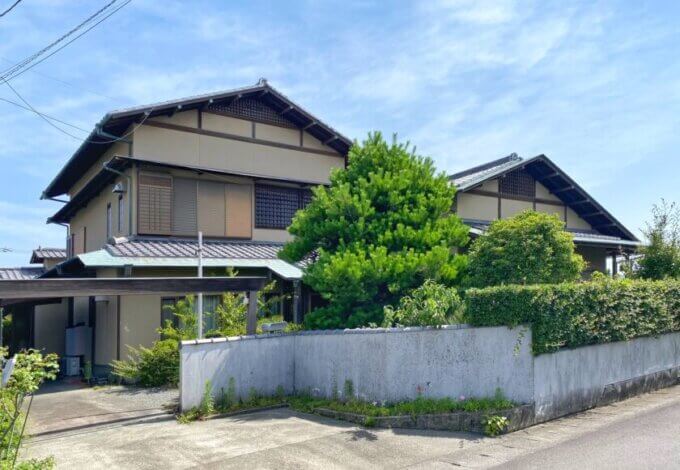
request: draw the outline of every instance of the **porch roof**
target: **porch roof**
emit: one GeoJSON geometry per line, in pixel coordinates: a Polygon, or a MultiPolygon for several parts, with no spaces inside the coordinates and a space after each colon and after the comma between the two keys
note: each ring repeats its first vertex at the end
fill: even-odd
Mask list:
{"type": "MultiPolygon", "coordinates": [[[[198,261],[196,256],[198,244],[196,239],[149,237],[132,237],[126,238],[114,239],[102,249],[78,255],[65,263],[80,263],[84,269],[137,267],[150,268],[156,267],[167,268],[197,267],[198,261]]],[[[304,264],[294,265],[278,258],[278,254],[284,244],[271,242],[208,240],[203,244],[203,267],[266,268],[285,280],[298,280],[302,278],[304,264]]],[[[51,277],[48,272],[45,277],[51,277]]]]}

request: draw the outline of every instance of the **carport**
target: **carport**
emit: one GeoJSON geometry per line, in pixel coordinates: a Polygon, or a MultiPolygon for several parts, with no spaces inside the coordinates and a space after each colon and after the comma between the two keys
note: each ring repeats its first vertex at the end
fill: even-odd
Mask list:
{"type": "MultiPolygon", "coordinates": [[[[210,293],[217,294],[225,292],[246,292],[248,300],[247,322],[246,327],[247,334],[255,334],[257,325],[257,307],[258,293],[268,281],[266,277],[243,277],[190,277],[106,278],[62,278],[7,280],[0,281],[0,306],[5,307],[31,303],[36,304],[53,301],[53,299],[79,297],[116,296],[129,295],[210,293]]],[[[92,351],[94,351],[96,338],[94,331],[95,325],[91,325],[93,329],[92,340],[92,351]]]]}

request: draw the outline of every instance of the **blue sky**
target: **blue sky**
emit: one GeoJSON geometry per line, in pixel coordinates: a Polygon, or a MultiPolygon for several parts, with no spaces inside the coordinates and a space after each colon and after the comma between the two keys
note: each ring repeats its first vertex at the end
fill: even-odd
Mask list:
{"type": "MultiPolygon", "coordinates": [[[[627,2],[455,1],[407,2],[234,2],[133,0],[128,6],[59,53],[10,83],[38,110],[89,130],[110,109],[253,84],[261,77],[349,137],[359,139],[376,129],[415,143],[419,153],[431,156],[441,170],[449,173],[515,152],[526,157],[544,152],[588,190],[600,202],[637,234],[652,205],[661,198],[680,201],[680,2],[627,2]]],[[[40,193],[80,143],[55,130],[31,113],[0,101],[0,247],[13,248],[13,253],[0,253],[0,265],[26,265],[33,247],[64,244],[64,228],[44,224],[60,204],[39,199],[40,193]]],[[[104,4],[105,0],[71,1],[25,0],[0,21],[0,70],[48,44],[104,4]]],[[[3,83],[0,98],[19,101],[3,83]]],[[[11,2],[0,0],[0,9],[11,2]]]]}

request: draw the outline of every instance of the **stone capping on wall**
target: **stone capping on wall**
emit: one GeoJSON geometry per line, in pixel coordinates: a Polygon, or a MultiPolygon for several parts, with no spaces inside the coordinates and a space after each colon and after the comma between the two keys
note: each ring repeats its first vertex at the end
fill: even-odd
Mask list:
{"type": "MultiPolygon", "coordinates": [[[[307,330],[285,333],[267,333],[252,335],[247,335],[189,340],[183,340],[180,345],[196,345],[216,343],[222,343],[235,341],[265,339],[276,337],[309,336],[341,335],[352,334],[370,334],[415,332],[480,328],[486,327],[473,327],[467,324],[456,324],[454,325],[443,325],[440,327],[412,327],[368,328],[346,329],[318,330],[307,330]]],[[[523,328],[529,326],[519,325],[515,328],[523,328]]]]}

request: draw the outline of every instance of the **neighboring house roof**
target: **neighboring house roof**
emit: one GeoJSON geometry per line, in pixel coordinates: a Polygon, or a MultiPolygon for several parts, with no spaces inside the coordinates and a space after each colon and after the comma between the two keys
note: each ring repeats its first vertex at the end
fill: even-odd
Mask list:
{"type": "Polygon", "coordinates": [[[33,250],[30,262],[32,264],[42,263],[46,260],[51,260],[66,259],[67,257],[66,249],[60,248],[44,248],[40,247],[37,249],[33,250]]]}
{"type": "Polygon", "coordinates": [[[38,277],[44,273],[44,269],[37,267],[9,267],[7,268],[0,268],[0,280],[26,280],[33,279],[38,277]]]}
{"type": "Polygon", "coordinates": [[[449,176],[449,180],[457,187],[458,191],[465,192],[477,187],[489,180],[497,178],[517,169],[524,169],[535,179],[591,225],[595,230],[599,234],[639,243],[638,239],[630,231],[552,161],[544,155],[539,155],[525,160],[514,153],[508,156],[449,176]]]}
{"type": "MultiPolygon", "coordinates": [[[[109,267],[122,268],[126,266],[139,267],[198,267],[197,252],[198,244],[196,239],[163,238],[157,237],[132,237],[119,239],[99,250],[78,255],[62,265],[78,263],[79,268],[91,269],[109,267]]],[[[203,267],[266,268],[283,278],[289,280],[301,279],[303,264],[293,265],[278,258],[278,254],[284,244],[273,242],[241,241],[226,241],[206,240],[203,246],[203,267]]],[[[58,268],[46,273],[46,277],[51,277],[58,268]]]]}
{"type": "Polygon", "coordinates": [[[221,104],[229,104],[240,98],[253,98],[265,104],[293,125],[301,128],[341,154],[346,155],[353,142],[330,126],[314,116],[280,92],[268,84],[263,78],[256,85],[252,86],[200,95],[111,111],[104,116],[87,138],[43,192],[42,198],[56,197],[67,192],[70,188],[116,140],[110,136],[122,136],[132,125],[150,117],[165,115],[179,110],[183,111],[221,104]]]}
{"type": "MultiPolygon", "coordinates": [[[[637,241],[626,240],[619,237],[604,235],[591,231],[587,231],[567,228],[566,230],[572,234],[576,243],[586,245],[619,246],[639,246],[641,243],[637,241]]],[[[491,222],[485,221],[466,219],[462,221],[471,228],[471,233],[478,235],[485,233],[488,229],[491,222]]]]}
{"type": "MultiPolygon", "coordinates": [[[[158,167],[193,171],[200,174],[204,173],[220,175],[250,177],[256,181],[271,182],[282,182],[313,186],[318,185],[318,182],[260,175],[252,173],[228,171],[198,166],[174,164],[141,158],[125,156],[114,156],[106,163],[107,167],[117,171],[123,171],[135,163],[158,167]]],[[[91,200],[97,196],[101,191],[115,180],[120,175],[102,168],[99,173],[93,176],[83,188],[67,202],[52,216],[47,219],[47,223],[68,223],[74,215],[91,200]]]]}

